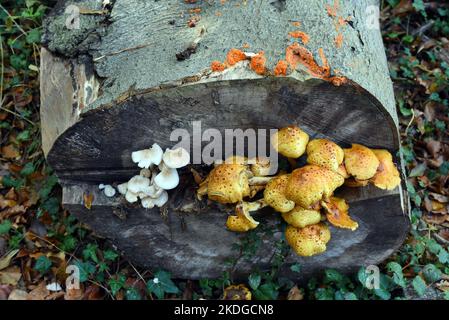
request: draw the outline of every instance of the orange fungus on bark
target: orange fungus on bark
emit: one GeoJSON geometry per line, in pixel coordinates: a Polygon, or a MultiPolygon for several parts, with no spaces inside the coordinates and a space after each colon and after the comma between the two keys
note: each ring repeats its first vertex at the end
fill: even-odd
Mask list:
{"type": "Polygon", "coordinates": [[[228,52],[226,59],[227,62],[230,66],[234,65],[240,61],[246,60],[246,56],[244,52],[240,50],[233,48],[228,52]]]}
{"type": "Polygon", "coordinates": [[[221,72],[225,70],[226,68],[226,66],[222,63],[219,61],[213,61],[211,64],[211,70],[214,72],[221,72]]]}
{"type": "Polygon", "coordinates": [[[256,72],[257,74],[261,75],[265,74],[266,70],[265,66],[266,62],[266,59],[264,53],[265,52],[261,52],[255,56],[251,58],[250,66],[252,70],[256,72]]]}
{"type": "Polygon", "coordinates": [[[280,60],[277,64],[274,69],[274,75],[277,76],[286,76],[287,74],[288,64],[286,60],[280,60]]]}

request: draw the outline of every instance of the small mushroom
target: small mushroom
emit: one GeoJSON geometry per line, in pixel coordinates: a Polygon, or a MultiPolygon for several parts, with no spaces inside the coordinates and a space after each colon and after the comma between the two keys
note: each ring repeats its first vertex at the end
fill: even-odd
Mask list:
{"type": "Polygon", "coordinates": [[[152,176],[152,171],[149,169],[144,168],[141,170],[140,171],[139,175],[147,178],[151,178],[152,176]]]}
{"type": "Polygon", "coordinates": [[[179,183],[179,177],[178,173],[176,169],[170,168],[163,163],[162,163],[160,167],[161,171],[160,172],[154,179],[154,183],[160,188],[166,190],[170,190],[175,188],[179,183]]]}
{"type": "Polygon", "coordinates": [[[98,184],[100,185],[98,186],[100,190],[103,190],[105,188],[105,184],[101,183],[102,184],[98,184]]]}
{"type": "Polygon", "coordinates": [[[344,152],[342,148],[335,143],[329,140],[325,139],[314,139],[308,143],[306,150],[307,152],[307,163],[317,165],[328,169],[333,171],[338,172],[339,168],[343,161],[344,157],[344,152]]]}
{"type": "Polygon", "coordinates": [[[115,196],[116,192],[116,190],[110,185],[105,185],[104,190],[103,189],[104,194],[108,197],[112,197],[115,196]]]}
{"type": "Polygon", "coordinates": [[[265,188],[264,193],[264,199],[266,203],[277,211],[282,213],[291,211],[295,206],[295,202],[287,199],[285,193],[289,178],[290,175],[284,174],[286,175],[281,175],[275,178],[268,183],[265,188]]]}
{"type": "Polygon", "coordinates": [[[138,194],[142,192],[145,193],[149,191],[150,184],[150,180],[149,178],[138,175],[136,175],[129,180],[127,184],[127,191],[129,191],[133,193],[138,194]]]}
{"type": "Polygon", "coordinates": [[[380,163],[377,169],[377,171],[373,178],[371,178],[371,182],[377,187],[381,189],[393,190],[395,188],[401,183],[401,180],[399,172],[393,162],[392,156],[387,150],[379,149],[372,149],[372,150],[378,159],[380,163]]]}
{"type": "Polygon", "coordinates": [[[138,201],[138,194],[132,192],[128,190],[125,195],[125,199],[130,203],[134,203],[138,201]]]}
{"type": "Polygon", "coordinates": [[[339,198],[335,197],[331,197],[328,201],[324,201],[321,203],[326,212],[326,216],[328,221],[333,225],[340,228],[344,228],[349,229],[353,231],[358,228],[358,224],[356,221],[352,220],[348,213],[349,206],[344,199],[339,198]]]}
{"type": "Polygon", "coordinates": [[[185,149],[180,147],[173,150],[169,149],[166,149],[165,153],[163,155],[162,159],[165,165],[170,168],[177,169],[186,166],[190,161],[190,155],[185,149]]]}
{"type": "Polygon", "coordinates": [[[322,253],[326,251],[326,245],[329,241],[331,237],[330,231],[328,227],[323,223],[318,223],[320,224],[310,225],[303,228],[297,228],[290,225],[286,227],[285,235],[287,242],[298,255],[301,256],[307,257],[322,253]]]}
{"type": "Polygon", "coordinates": [[[168,193],[164,190],[163,189],[159,197],[155,198],[149,197],[143,198],[141,201],[142,205],[144,208],[148,208],[150,209],[156,206],[158,207],[162,207],[168,200],[168,193]]]}
{"type": "Polygon", "coordinates": [[[251,211],[256,211],[265,206],[264,201],[256,201],[251,203],[241,201],[236,207],[236,215],[232,215],[228,217],[226,224],[227,228],[232,231],[237,232],[246,232],[252,229],[255,229],[259,224],[250,214],[251,211]]]}
{"type": "Polygon", "coordinates": [[[163,151],[160,146],[156,143],[154,143],[150,149],[146,149],[138,151],[132,152],[132,160],[135,164],[136,162],[140,168],[150,168],[154,163],[154,165],[158,165],[162,162],[163,151]]]}
{"type": "Polygon", "coordinates": [[[316,224],[321,221],[321,215],[319,210],[305,209],[299,206],[295,206],[295,208],[288,212],[282,213],[283,219],[289,224],[295,227],[299,228],[303,228],[307,226],[316,224]]]}
{"type": "Polygon", "coordinates": [[[118,190],[120,194],[125,195],[127,191],[128,187],[128,183],[121,183],[123,184],[119,184],[117,187],[117,191],[118,190]]]}
{"type": "Polygon", "coordinates": [[[274,148],[277,152],[288,158],[298,159],[305,152],[307,144],[309,141],[309,135],[296,126],[289,126],[279,130],[272,136],[271,141],[274,148]]]}
{"type": "Polygon", "coordinates": [[[223,300],[251,300],[252,296],[251,292],[245,285],[241,284],[237,285],[231,285],[224,289],[223,296],[223,300]]]}
{"type": "Polygon", "coordinates": [[[286,198],[293,201],[298,205],[304,208],[309,208],[318,202],[324,199],[328,199],[332,195],[334,191],[344,183],[344,178],[334,171],[314,165],[307,165],[301,168],[295,169],[291,174],[285,191],[286,198]]]}
{"type": "Polygon", "coordinates": [[[378,159],[372,150],[362,145],[358,144],[352,144],[352,147],[344,150],[345,157],[344,160],[345,167],[349,175],[353,176],[357,180],[367,180],[372,178],[376,173],[379,163],[378,159]]]}

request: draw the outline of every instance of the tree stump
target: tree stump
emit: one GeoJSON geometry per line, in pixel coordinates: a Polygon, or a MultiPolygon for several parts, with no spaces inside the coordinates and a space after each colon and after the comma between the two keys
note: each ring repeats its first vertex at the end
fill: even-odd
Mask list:
{"type": "MultiPolygon", "coordinates": [[[[245,236],[227,231],[225,225],[228,213],[214,206],[193,213],[179,212],[179,201],[191,201],[196,188],[187,169],[181,174],[181,186],[171,193],[168,209],[162,216],[158,208],[149,210],[124,204],[120,197],[108,198],[97,188],[99,183],[124,182],[139,171],[131,160],[131,152],[149,147],[156,142],[164,149],[173,145],[169,135],[176,128],[191,130],[193,121],[201,121],[203,129],[214,128],[219,130],[239,128],[272,129],[296,124],[313,137],[326,137],[345,147],[357,142],[372,148],[386,148],[395,156],[399,148],[398,123],[393,92],[380,31],[372,22],[379,2],[374,0],[330,1],[321,0],[197,1],[171,0],[158,1],[116,0],[106,7],[98,0],[59,1],[45,22],[41,63],[41,109],[43,149],[63,188],[63,204],[71,213],[98,233],[110,239],[132,261],[144,267],[167,269],[176,277],[193,279],[219,276],[229,269],[228,260],[239,256],[232,246],[245,236]],[[252,56],[263,51],[266,62],[264,71],[257,68],[247,59],[218,72],[211,71],[212,61],[225,61],[230,48],[238,48],[252,56]],[[84,195],[93,195],[92,207],[87,209],[83,199],[84,195]],[[285,74],[279,66],[282,59],[288,68],[285,74]]],[[[409,227],[407,197],[402,186],[390,192],[366,186],[362,188],[343,188],[338,192],[349,201],[351,214],[360,226],[355,232],[331,228],[332,238],[325,253],[309,258],[302,258],[290,253],[281,271],[285,277],[308,276],[330,266],[345,272],[383,261],[403,243],[409,227]],[[290,272],[289,265],[300,262],[303,271],[300,275],[290,272]]],[[[260,232],[261,243],[254,255],[237,259],[233,269],[237,277],[243,277],[256,268],[263,270],[269,267],[276,249],[274,244],[281,238],[281,218],[270,209],[264,209],[255,216],[269,232],[260,232]]]]}

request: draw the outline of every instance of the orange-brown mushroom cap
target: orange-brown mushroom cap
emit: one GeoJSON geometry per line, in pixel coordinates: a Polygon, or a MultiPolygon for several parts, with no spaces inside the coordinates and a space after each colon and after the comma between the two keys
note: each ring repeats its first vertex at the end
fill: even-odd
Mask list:
{"type": "Polygon", "coordinates": [[[341,186],[344,182],[344,178],[334,171],[314,165],[307,165],[301,168],[295,170],[290,175],[285,194],[287,199],[294,201],[298,205],[304,208],[309,208],[320,200],[329,198],[337,188],[341,186]]]}
{"type": "Polygon", "coordinates": [[[303,228],[309,225],[318,224],[321,220],[321,216],[320,211],[317,210],[305,209],[297,205],[293,210],[282,214],[283,219],[289,224],[295,227],[299,228],[303,228]]]}
{"type": "Polygon", "coordinates": [[[380,163],[378,167],[375,176],[370,180],[377,188],[391,190],[395,188],[400,184],[401,180],[399,172],[393,162],[392,156],[387,150],[379,149],[372,149],[372,150],[378,159],[380,163]]]}
{"type": "Polygon", "coordinates": [[[354,176],[358,180],[364,180],[371,179],[376,173],[379,163],[378,159],[372,150],[362,145],[358,144],[352,144],[352,148],[344,149],[344,161],[345,167],[349,175],[354,176]]]}
{"type": "Polygon", "coordinates": [[[309,143],[309,138],[308,134],[303,131],[298,127],[294,126],[290,126],[281,129],[274,134],[271,139],[272,144],[275,150],[284,156],[290,158],[299,158],[305,152],[308,141],[309,143]]]}
{"type": "Polygon", "coordinates": [[[250,230],[254,229],[260,224],[250,215],[250,211],[254,211],[261,207],[260,202],[249,203],[245,202],[240,202],[236,207],[236,215],[232,215],[228,217],[226,224],[227,228],[232,231],[237,232],[246,232],[250,230]]]}
{"type": "Polygon", "coordinates": [[[342,148],[335,143],[329,140],[325,139],[314,139],[308,143],[306,151],[307,151],[307,161],[309,164],[313,164],[324,167],[333,171],[337,172],[344,159],[344,152],[342,148]]]}
{"type": "Polygon", "coordinates": [[[235,203],[250,195],[250,189],[248,179],[247,166],[240,164],[229,164],[225,163],[217,166],[209,173],[207,180],[207,193],[210,200],[216,201],[224,204],[229,203],[235,203]]]}
{"type": "Polygon", "coordinates": [[[335,197],[331,197],[328,202],[323,202],[322,204],[326,212],[326,216],[328,221],[333,225],[340,228],[344,228],[349,229],[353,231],[358,228],[358,223],[350,218],[348,211],[349,206],[344,199],[339,198],[335,197]]]}
{"type": "Polygon", "coordinates": [[[225,300],[250,300],[252,299],[252,295],[250,290],[244,285],[242,284],[238,284],[240,285],[231,285],[224,289],[223,298],[225,300]]]}
{"type": "Polygon", "coordinates": [[[294,201],[288,200],[285,195],[285,193],[289,178],[289,175],[285,174],[286,175],[281,175],[275,178],[269,182],[266,186],[264,192],[264,199],[266,203],[278,212],[288,212],[292,210],[295,205],[294,201]]]}
{"type": "Polygon", "coordinates": [[[307,257],[322,253],[326,250],[326,245],[329,241],[331,237],[330,231],[328,227],[323,223],[307,226],[304,228],[297,228],[289,225],[286,229],[285,234],[287,242],[295,252],[297,255],[307,257]]]}

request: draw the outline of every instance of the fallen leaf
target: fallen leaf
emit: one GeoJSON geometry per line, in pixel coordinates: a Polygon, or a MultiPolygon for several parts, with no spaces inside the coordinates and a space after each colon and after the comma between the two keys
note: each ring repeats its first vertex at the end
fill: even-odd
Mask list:
{"type": "Polygon", "coordinates": [[[1,148],[2,155],[4,158],[11,159],[15,159],[21,156],[18,150],[11,144],[8,145],[1,148]]]}
{"type": "Polygon", "coordinates": [[[16,286],[22,275],[20,268],[17,266],[12,266],[8,268],[1,271],[0,272],[0,284],[16,286]]]}
{"type": "Polygon", "coordinates": [[[14,289],[10,294],[8,298],[8,300],[27,300],[28,296],[28,294],[26,291],[18,289],[14,289]]]}
{"type": "Polygon", "coordinates": [[[43,300],[50,295],[50,291],[46,288],[46,284],[45,281],[42,281],[39,285],[30,292],[29,293],[27,297],[27,300],[43,300]]]}
{"type": "Polygon", "coordinates": [[[288,300],[302,300],[304,299],[304,295],[302,291],[295,285],[295,286],[291,288],[288,294],[287,299],[288,300]]]}
{"type": "Polygon", "coordinates": [[[84,296],[84,291],[82,287],[78,288],[80,289],[73,288],[69,288],[67,289],[65,294],[64,297],[65,300],[82,300],[82,299],[84,296]]]}
{"type": "Polygon", "coordinates": [[[93,194],[83,194],[84,204],[84,205],[89,211],[91,208],[94,197],[93,194]]]}
{"type": "Polygon", "coordinates": [[[0,259],[0,270],[2,270],[8,267],[9,266],[12,259],[19,251],[20,250],[16,249],[11,251],[0,259]]]}

